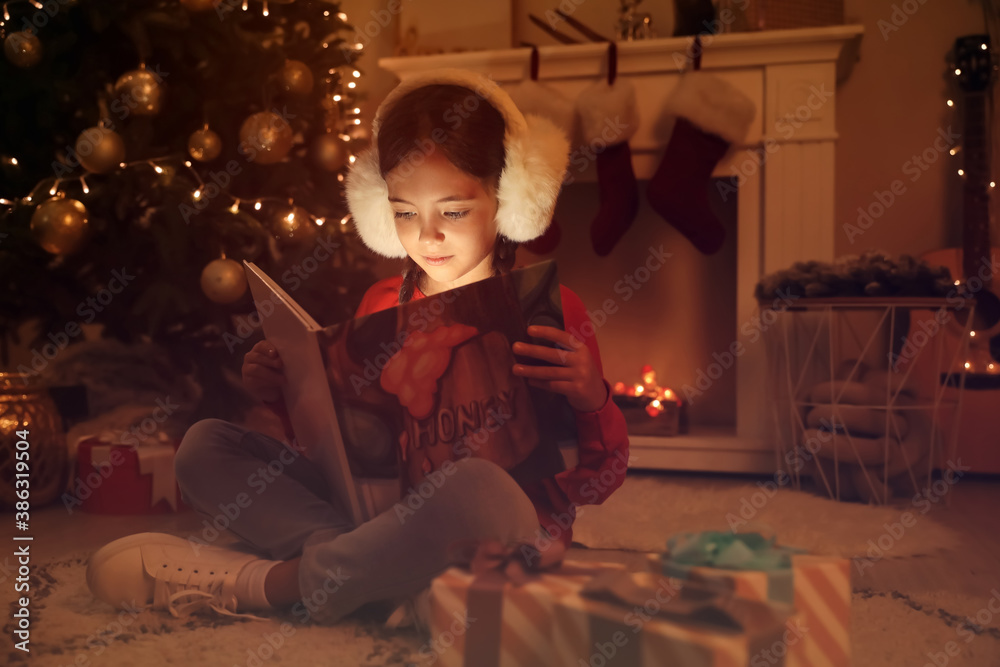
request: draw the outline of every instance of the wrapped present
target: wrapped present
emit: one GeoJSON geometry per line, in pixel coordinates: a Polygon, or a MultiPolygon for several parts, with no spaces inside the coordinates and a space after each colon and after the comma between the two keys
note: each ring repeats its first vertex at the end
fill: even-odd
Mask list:
{"type": "Polygon", "coordinates": [[[578,590],[595,575],[608,571],[625,571],[623,564],[563,560],[565,546],[557,543],[542,553],[528,543],[507,545],[492,541],[473,541],[451,544],[451,561],[456,564],[434,579],[430,588],[430,624],[431,640],[427,647],[442,667],[549,667],[563,663],[552,652],[552,622],[554,601],[561,596],[578,590]]]}
{"type": "Polygon", "coordinates": [[[64,504],[70,510],[75,506],[86,512],[104,514],[151,514],[177,511],[188,507],[182,502],[174,471],[174,456],[180,442],[161,440],[154,444],[129,445],[116,444],[115,440],[97,436],[84,438],[77,445],[76,473],[63,497],[64,504]]]}
{"type": "Polygon", "coordinates": [[[793,613],[792,607],[743,599],[699,585],[652,573],[605,572],[595,577],[576,592],[559,597],[555,606],[555,649],[562,665],[603,665],[607,667],[658,667],[662,665],[682,665],[686,667],[740,666],[756,667],[762,658],[770,665],[782,665],[784,653],[774,651],[792,629],[793,613]]]}
{"type": "Polygon", "coordinates": [[[811,555],[800,549],[776,545],[774,538],[765,538],[757,533],[726,533],[710,532],[678,535],[668,539],[668,551],[660,556],[661,572],[665,575],[700,584],[747,599],[794,606],[804,632],[801,638],[787,642],[787,664],[791,667],[846,667],[851,664],[850,631],[851,584],[849,559],[811,555]]]}

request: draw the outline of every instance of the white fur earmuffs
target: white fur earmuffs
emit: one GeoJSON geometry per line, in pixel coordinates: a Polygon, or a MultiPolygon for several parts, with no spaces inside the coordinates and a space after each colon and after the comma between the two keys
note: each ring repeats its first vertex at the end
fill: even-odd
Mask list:
{"type": "Polygon", "coordinates": [[[541,236],[551,222],[556,201],[568,166],[569,142],[563,131],[546,118],[532,114],[522,114],[507,93],[491,79],[476,72],[454,68],[443,68],[408,77],[389,93],[376,112],[372,125],[371,146],[359,154],[351,167],[346,180],[346,196],[352,219],[363,243],[374,252],[385,257],[402,258],[407,254],[396,233],[394,212],[388,198],[388,187],[380,172],[377,143],[379,127],[388,109],[404,95],[418,88],[434,84],[451,84],[465,87],[489,103],[501,113],[505,122],[505,162],[497,190],[498,206],[496,220],[499,233],[512,241],[526,242],[541,236]]]}

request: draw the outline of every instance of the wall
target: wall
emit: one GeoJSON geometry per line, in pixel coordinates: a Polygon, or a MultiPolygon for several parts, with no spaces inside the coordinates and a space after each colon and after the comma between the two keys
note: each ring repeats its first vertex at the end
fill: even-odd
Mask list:
{"type": "Polygon", "coordinates": [[[894,253],[920,254],[935,248],[959,244],[960,199],[959,158],[943,154],[923,172],[911,160],[929,148],[928,157],[934,155],[933,144],[939,132],[953,126],[958,131],[960,114],[947,107],[946,100],[959,95],[944,60],[958,36],[985,31],[981,4],[962,0],[908,0],[846,0],[847,17],[865,26],[859,60],[848,80],[839,89],[837,99],[837,126],[840,137],[837,147],[836,214],[839,226],[858,223],[858,207],[869,208],[876,199],[874,192],[888,190],[895,179],[901,180],[906,189],[864,233],[851,242],[844,231],[837,236],[837,255],[850,254],[871,247],[894,253]],[[911,15],[896,13],[899,30],[882,28],[893,26],[893,6],[920,7],[911,15]]]}

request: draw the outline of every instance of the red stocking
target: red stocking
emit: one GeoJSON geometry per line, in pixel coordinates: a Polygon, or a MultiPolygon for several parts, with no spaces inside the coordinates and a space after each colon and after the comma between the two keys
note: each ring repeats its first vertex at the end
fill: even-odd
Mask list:
{"type": "Polygon", "coordinates": [[[678,118],[664,155],[647,188],[647,196],[652,208],[661,216],[681,232],[701,252],[707,255],[713,254],[720,249],[724,239],[724,229],[711,210],[707,192],[712,173],[716,165],[728,150],[730,144],[718,136],[705,133],[684,118],[678,118]]]}
{"type": "Polygon", "coordinates": [[[653,209],[688,238],[700,252],[712,255],[720,249],[724,239],[724,229],[710,209],[707,192],[713,170],[732,144],[740,141],[745,137],[756,111],[753,102],[728,82],[700,71],[694,71],[684,75],[666,103],[666,111],[676,117],[676,124],[660,164],[648,185],[647,196],[653,209]]]}
{"type": "Polygon", "coordinates": [[[609,146],[596,157],[600,200],[600,207],[590,226],[590,234],[592,245],[597,255],[607,256],[631,225],[637,215],[639,203],[638,186],[632,165],[630,148],[628,142],[620,142],[609,146]]]}
{"type": "Polygon", "coordinates": [[[626,80],[617,77],[611,85],[604,78],[584,89],[575,103],[580,119],[584,155],[594,154],[596,159],[600,202],[599,210],[590,224],[590,236],[595,253],[600,256],[607,256],[632,224],[638,212],[639,198],[638,186],[632,165],[630,148],[628,142],[637,129],[639,121],[634,86],[626,80]]]}

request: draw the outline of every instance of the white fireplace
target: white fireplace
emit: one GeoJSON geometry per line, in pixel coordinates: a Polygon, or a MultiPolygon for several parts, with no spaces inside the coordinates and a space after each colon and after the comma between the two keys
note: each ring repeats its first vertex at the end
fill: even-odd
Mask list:
{"type": "MultiPolygon", "coordinates": [[[[714,171],[717,178],[738,175],[736,205],[735,327],[730,340],[744,342],[745,353],[735,359],[735,412],[733,425],[693,427],[687,435],[671,437],[630,436],[633,465],[644,468],[770,473],[776,470],[776,452],[767,436],[766,416],[771,414],[763,388],[766,369],[764,344],[748,344],[745,326],[758,312],[752,289],[761,276],[804,259],[834,259],[834,188],[836,129],[836,87],[849,73],[863,29],[858,25],[703,36],[702,69],[728,80],[753,100],[758,110],[746,141],[733,149],[714,171]]],[[[671,129],[659,122],[664,102],[679,78],[691,37],[618,43],[618,76],[632,80],[638,92],[641,126],[630,143],[636,177],[646,180],[654,173],[671,129]]],[[[503,86],[529,77],[530,48],[382,59],[377,63],[402,79],[424,70],[441,67],[461,67],[486,73],[503,86]]],[[[572,99],[587,85],[606,71],[607,44],[540,46],[540,81],[572,99]]],[[[595,180],[593,167],[576,180],[595,180]]]]}

